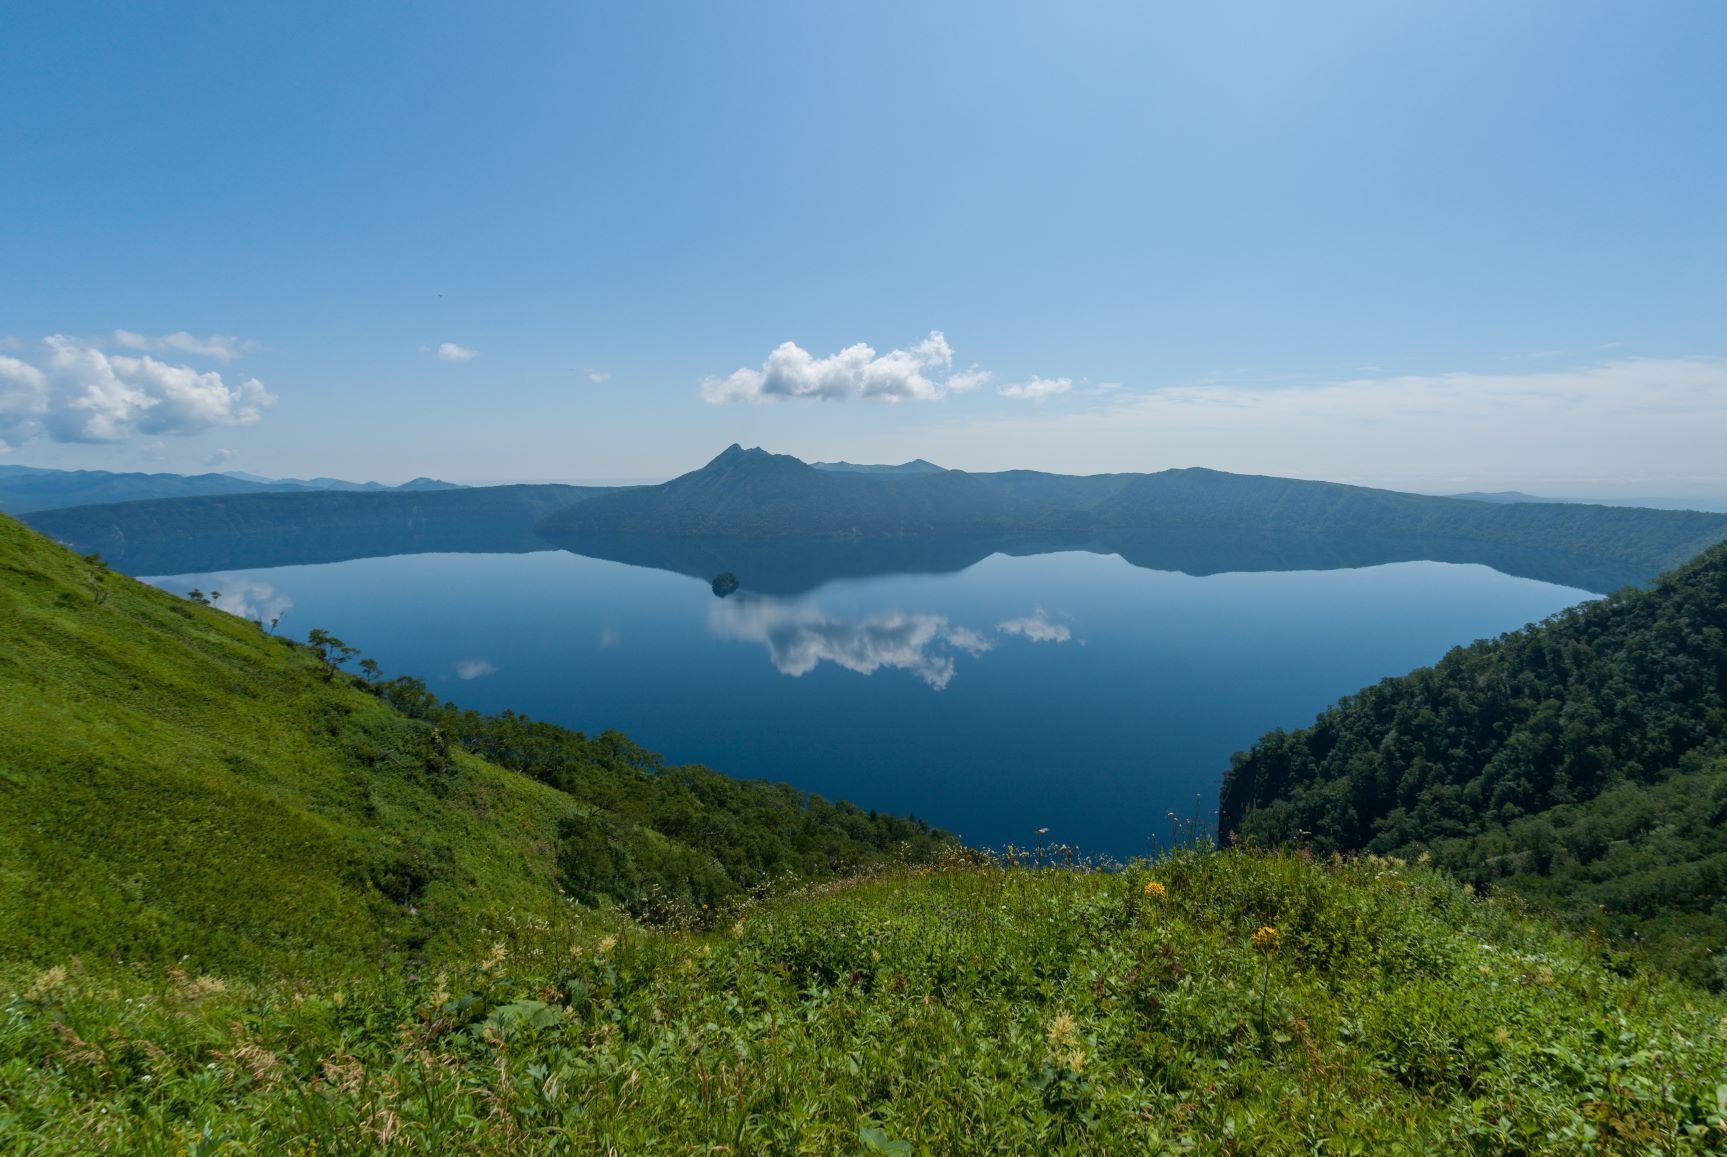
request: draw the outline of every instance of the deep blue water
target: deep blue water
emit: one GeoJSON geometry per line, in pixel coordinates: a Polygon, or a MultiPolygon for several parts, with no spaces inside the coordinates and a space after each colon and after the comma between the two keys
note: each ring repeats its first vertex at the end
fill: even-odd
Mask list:
{"type": "Polygon", "coordinates": [[[302,638],[313,626],[330,630],[396,674],[418,674],[444,697],[483,711],[512,709],[593,733],[612,726],[677,762],[700,762],[740,777],[766,777],[866,807],[916,815],[983,845],[1029,842],[1037,828],[1086,852],[1125,857],[1147,851],[1147,836],[1168,836],[1172,811],[1210,825],[1228,757],[1271,728],[1303,726],[1341,694],[1438,659],[1452,646],[1501,633],[1592,596],[1583,590],[1505,575],[1481,565],[1411,562],[1352,569],[1190,575],[1137,568],[1115,556],[1073,552],[1014,557],[994,555],[956,573],[839,580],[796,598],[740,592],[721,600],[703,580],[548,550],[530,554],[425,554],[154,579],[167,589],[220,589],[230,610],[282,610],[281,632],[302,638]]]}

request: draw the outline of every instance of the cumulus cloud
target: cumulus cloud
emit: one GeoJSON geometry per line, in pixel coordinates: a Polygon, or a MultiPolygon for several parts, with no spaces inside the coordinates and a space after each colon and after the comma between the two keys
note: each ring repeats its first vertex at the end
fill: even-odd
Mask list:
{"type": "Polygon", "coordinates": [[[1071,632],[1068,627],[1050,622],[1044,609],[1040,607],[1031,615],[1005,621],[997,625],[997,630],[1006,634],[1020,636],[1032,642],[1065,642],[1071,639],[1071,632]]]}
{"type": "Polygon", "coordinates": [[[117,328],[113,335],[114,343],[122,348],[147,352],[180,352],[227,363],[259,349],[257,342],[224,335],[212,335],[200,338],[184,331],[158,336],[150,336],[117,328]]]}
{"type": "Polygon", "coordinates": [[[0,355],[0,439],[23,441],[40,436],[63,442],[117,443],[135,435],[181,435],[255,423],[276,399],[255,377],[227,382],[221,373],[163,362],[147,355],[139,357],[106,353],[97,344],[56,334],[42,340],[40,352],[31,360],[0,355]]]}
{"type": "Polygon", "coordinates": [[[722,378],[708,377],[700,384],[704,399],[715,404],[743,402],[760,403],[798,399],[841,400],[860,398],[895,403],[906,400],[935,400],[951,392],[973,389],[989,379],[988,372],[974,367],[954,373],[952,348],[941,331],[932,331],[928,337],[908,349],[895,349],[879,355],[870,345],[860,342],[820,359],[792,341],[785,342],[772,351],[760,369],[741,368],[722,378]]]}
{"type": "Polygon", "coordinates": [[[473,348],[465,347],[453,342],[443,342],[436,347],[435,355],[440,361],[463,362],[473,359],[479,355],[479,351],[473,348]]]}
{"type": "Polygon", "coordinates": [[[1041,404],[1050,398],[1069,391],[1072,386],[1071,378],[1063,377],[1050,379],[1034,375],[1024,383],[1007,385],[1000,388],[998,392],[1005,397],[1028,400],[1041,404]]]}
{"type": "Polygon", "coordinates": [[[777,671],[794,677],[803,676],[824,661],[866,676],[882,668],[907,670],[936,690],[944,690],[955,674],[954,649],[977,655],[991,649],[987,639],[964,627],[951,627],[945,617],[891,612],[851,621],[829,618],[814,606],[761,599],[718,603],[710,609],[710,627],[723,637],[764,644],[777,671]]]}
{"type": "Polygon", "coordinates": [[[590,368],[586,371],[586,375],[590,383],[598,385],[609,381],[611,376],[608,372],[590,368]]]}
{"type": "Polygon", "coordinates": [[[457,661],[452,665],[459,680],[468,681],[494,674],[499,670],[492,662],[482,659],[466,659],[457,661]]]}

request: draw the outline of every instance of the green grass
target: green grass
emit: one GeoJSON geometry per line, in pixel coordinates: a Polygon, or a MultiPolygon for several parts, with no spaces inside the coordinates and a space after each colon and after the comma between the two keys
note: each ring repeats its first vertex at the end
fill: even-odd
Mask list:
{"type": "Polygon", "coordinates": [[[563,902],[554,886],[555,826],[583,808],[558,792],[454,751],[438,751],[422,730],[363,692],[319,679],[313,658],[241,620],[107,573],[5,519],[0,523],[0,835],[0,959],[51,961],[68,957],[156,961],[186,955],[188,967],[246,974],[314,975],[350,970],[395,946],[464,944],[490,908],[555,916],[563,902]],[[379,887],[402,862],[420,858],[448,866],[410,906],[393,903],[379,887]]]}
{"type": "Polygon", "coordinates": [[[483,959],[345,984],[233,984],[157,970],[14,969],[0,988],[0,1132],[26,1151],[312,1152],[372,1150],[661,1153],[1031,1152],[1705,1152],[1727,1143],[1727,1004],[1665,980],[1616,974],[1612,955],[1470,894],[1437,872],[1380,860],[1311,864],[1291,855],[1182,852],[1153,868],[1108,875],[956,859],[933,870],[893,870],[744,908],[731,927],[697,935],[617,923],[580,929],[520,919],[499,922],[483,959]],[[1256,948],[1253,934],[1267,924],[1279,930],[1275,949],[1256,948]]]}

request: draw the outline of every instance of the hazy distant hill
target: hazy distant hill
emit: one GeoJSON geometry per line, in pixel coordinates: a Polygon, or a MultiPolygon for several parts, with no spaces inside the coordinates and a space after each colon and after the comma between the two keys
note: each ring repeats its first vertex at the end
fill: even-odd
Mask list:
{"type": "Polygon", "coordinates": [[[1682,561],[1727,536],[1727,515],[1557,503],[1490,503],[1292,479],[1232,474],[1200,468],[1077,477],[1025,471],[974,474],[955,470],[909,475],[868,475],[815,468],[792,457],[732,446],[704,467],[663,484],[613,492],[556,512],[540,525],[547,535],[857,538],[939,535],[1043,534],[1086,535],[1108,530],[1199,530],[1367,537],[1433,538],[1559,552],[1659,569],[1682,561]]]}
{"type": "Polygon", "coordinates": [[[1547,497],[1537,496],[1518,491],[1477,492],[1452,494],[1447,497],[1490,503],[1572,503],[1656,509],[1714,512],[1727,512],[1727,499],[1720,498],[1639,496],[1635,498],[1547,497]]]}
{"type": "Polygon", "coordinates": [[[457,489],[455,484],[420,477],[395,488],[377,482],[355,483],[337,479],[270,479],[239,473],[210,473],[195,475],[80,470],[70,471],[0,465],[0,510],[14,515],[91,504],[216,495],[321,491],[325,490],[368,491],[457,489]]]}
{"type": "Polygon", "coordinates": [[[30,525],[84,553],[99,552],[112,565],[130,574],[185,573],[226,568],[325,562],[357,557],[434,551],[499,553],[548,548],[533,528],[547,514],[605,492],[605,488],[545,484],[420,490],[404,488],[381,491],[305,491],[222,495],[94,505],[36,512],[26,517],[30,525]]]}

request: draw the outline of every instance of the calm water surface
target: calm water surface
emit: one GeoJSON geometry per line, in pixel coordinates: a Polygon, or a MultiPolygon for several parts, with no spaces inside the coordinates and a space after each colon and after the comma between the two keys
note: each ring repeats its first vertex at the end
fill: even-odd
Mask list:
{"type": "Polygon", "coordinates": [[[152,579],[169,590],[220,589],[229,610],[282,615],[281,631],[299,637],[321,626],[378,660],[388,674],[417,674],[447,699],[484,711],[511,709],[593,733],[612,726],[677,762],[702,762],[739,777],[766,777],[866,807],[913,814],[984,845],[1027,842],[1038,828],[1087,852],[1126,857],[1146,851],[1148,836],[1168,834],[1170,811],[1210,824],[1228,757],[1271,728],[1304,726],[1326,705],[1372,681],[1438,660],[1450,647],[1509,630],[1590,597],[1587,591],[1504,575],[1481,565],[1409,562],[1358,569],[1190,575],[1135,568],[1113,554],[992,555],[959,573],[840,580],[795,598],[740,591],[721,600],[705,582],[674,573],[547,550],[530,554],[426,554],[152,579]]]}

